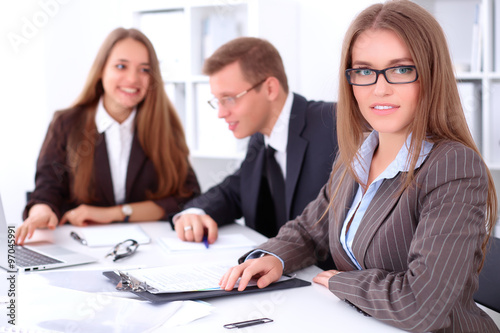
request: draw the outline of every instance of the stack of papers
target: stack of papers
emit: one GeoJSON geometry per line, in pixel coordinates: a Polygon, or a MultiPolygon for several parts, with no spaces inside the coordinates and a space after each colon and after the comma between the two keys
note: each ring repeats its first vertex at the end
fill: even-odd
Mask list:
{"type": "Polygon", "coordinates": [[[172,266],[167,266],[129,270],[123,272],[130,276],[146,284],[153,289],[148,289],[149,292],[154,294],[159,293],[171,293],[197,291],[220,290],[219,282],[224,274],[235,264],[233,263],[211,263],[203,265],[192,265],[192,264],[172,266]]]}
{"type": "Polygon", "coordinates": [[[257,244],[245,236],[240,234],[219,235],[218,239],[214,244],[210,244],[208,250],[204,243],[189,242],[185,242],[179,239],[176,234],[174,234],[168,237],[162,237],[158,239],[158,242],[162,248],[169,252],[176,251],[197,251],[216,250],[236,248],[254,248],[257,244]]]}
{"type": "MultiPolygon", "coordinates": [[[[210,263],[199,265],[188,264],[184,265],[165,266],[150,268],[136,269],[120,271],[140,282],[145,282],[148,286],[148,293],[154,294],[188,292],[206,291],[221,290],[219,283],[224,274],[234,265],[234,263],[220,262],[216,263],[210,263]]],[[[291,276],[283,275],[278,281],[285,281],[292,278],[291,276]]],[[[256,279],[251,279],[247,286],[255,286],[257,281],[256,279]]],[[[236,289],[239,284],[239,279],[235,286],[236,289]]]]}

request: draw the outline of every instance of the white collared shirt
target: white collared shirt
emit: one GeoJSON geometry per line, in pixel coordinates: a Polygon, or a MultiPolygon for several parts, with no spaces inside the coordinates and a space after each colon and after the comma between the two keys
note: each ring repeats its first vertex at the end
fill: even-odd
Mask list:
{"type": "Polygon", "coordinates": [[[108,155],[112,180],[114,196],[116,204],[121,204],[125,202],[126,194],[126,178],[131,149],[134,133],[134,122],[136,114],[135,109],[123,123],[119,123],[111,117],[105,109],[101,98],[98,104],[97,111],[95,117],[95,121],[97,129],[100,134],[105,133],[106,146],[108,155]]]}
{"type": "Polygon", "coordinates": [[[264,139],[266,146],[270,146],[276,150],[275,154],[275,158],[281,169],[283,174],[284,179],[286,179],[286,166],[288,137],[290,116],[293,102],[293,93],[289,92],[287,98],[278,118],[271,132],[270,136],[265,136],[264,134],[264,139]]]}
{"type": "MultiPolygon", "coordinates": [[[[362,219],[365,213],[379,188],[385,179],[391,179],[397,176],[398,172],[409,172],[408,160],[411,137],[410,133],[395,159],[389,165],[369,186],[364,195],[362,186],[359,186],[349,211],[344,222],[340,237],[340,241],[345,251],[358,269],[363,269],[355,257],[352,250],[353,241],[362,219]],[[347,226],[352,218],[352,222],[347,232],[347,226]]],[[[353,169],[359,179],[363,184],[367,183],[370,168],[374,152],[379,142],[379,137],[378,132],[373,131],[363,143],[358,152],[359,160],[353,161],[353,169]]],[[[424,141],[421,150],[419,157],[415,166],[415,169],[419,168],[433,147],[432,143],[424,141]]]]}

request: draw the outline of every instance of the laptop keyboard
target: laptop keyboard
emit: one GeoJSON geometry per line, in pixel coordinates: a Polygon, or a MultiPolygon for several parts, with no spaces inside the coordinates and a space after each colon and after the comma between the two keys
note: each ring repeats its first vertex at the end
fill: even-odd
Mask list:
{"type": "Polygon", "coordinates": [[[61,261],[31,250],[27,248],[20,246],[16,246],[15,251],[15,255],[16,265],[20,267],[25,267],[43,265],[57,263],[61,263],[61,261]]]}

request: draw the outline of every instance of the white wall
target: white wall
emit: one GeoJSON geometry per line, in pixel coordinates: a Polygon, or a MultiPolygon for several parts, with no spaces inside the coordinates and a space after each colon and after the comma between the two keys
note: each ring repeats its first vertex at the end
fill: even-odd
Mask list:
{"type": "Polygon", "coordinates": [[[3,70],[0,86],[3,105],[0,123],[0,156],[2,163],[0,170],[0,189],[8,221],[12,223],[21,221],[21,215],[25,202],[25,192],[33,189],[36,159],[50,119],[54,110],[68,107],[76,98],[82,86],[98,47],[108,32],[120,24],[121,18],[117,0],[108,1],[60,0],[25,0],[4,2],[0,6],[0,32],[2,37],[0,44],[0,60],[3,70]]]}
{"type": "Polygon", "coordinates": [[[0,124],[0,158],[2,162],[0,169],[0,189],[8,221],[18,221],[24,200],[23,192],[32,187],[34,157],[38,153],[41,137],[45,129],[47,112],[46,105],[47,97],[46,83],[44,79],[46,70],[43,57],[45,47],[44,34],[26,27],[24,31],[26,37],[22,46],[14,47],[6,37],[8,33],[13,33],[23,36],[21,30],[25,20],[31,21],[33,13],[39,10],[35,1],[30,0],[23,2],[12,2],[8,5],[2,4],[0,11],[1,32],[2,38],[0,42],[0,60],[3,70],[0,86],[3,105],[0,124]]]}
{"type": "Polygon", "coordinates": [[[348,26],[355,16],[365,8],[374,3],[381,2],[374,0],[339,1],[319,0],[296,0],[300,7],[299,38],[300,48],[299,69],[300,81],[297,90],[309,99],[332,101],[337,99],[338,81],[338,68],[340,64],[340,54],[343,38],[348,26]]]}

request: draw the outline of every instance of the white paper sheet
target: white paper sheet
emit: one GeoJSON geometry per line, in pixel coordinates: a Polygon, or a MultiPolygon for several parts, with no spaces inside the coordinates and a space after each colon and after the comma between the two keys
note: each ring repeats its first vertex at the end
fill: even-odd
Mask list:
{"type": "MultiPolygon", "coordinates": [[[[148,290],[152,294],[164,293],[173,293],[180,292],[201,291],[220,290],[219,283],[222,277],[230,268],[234,266],[234,262],[226,263],[215,263],[211,262],[203,265],[192,265],[194,264],[157,267],[132,270],[122,270],[121,272],[125,273],[142,282],[146,282],[148,285],[157,290],[148,290]]],[[[283,281],[294,277],[292,276],[282,276],[278,281],[283,281]]],[[[252,279],[247,286],[255,286],[257,281],[252,279]]],[[[239,280],[234,287],[237,288],[239,284],[239,280]]]]}
{"type": "Polygon", "coordinates": [[[219,281],[226,271],[235,264],[225,264],[211,263],[204,265],[186,265],[168,266],[122,271],[140,281],[145,282],[151,287],[157,289],[149,291],[152,293],[181,292],[191,291],[212,290],[220,289],[219,285],[219,281]]]}
{"type": "Polygon", "coordinates": [[[174,316],[170,317],[160,328],[160,332],[167,332],[166,329],[185,325],[195,320],[206,316],[210,314],[214,308],[213,306],[208,303],[201,301],[185,301],[180,309],[176,312],[174,316]]]}
{"type": "Polygon", "coordinates": [[[239,234],[219,235],[218,239],[214,244],[210,244],[208,250],[203,243],[191,242],[185,242],[179,239],[176,234],[170,236],[166,237],[162,237],[157,240],[160,246],[168,252],[175,251],[195,251],[218,250],[222,250],[234,248],[242,248],[246,247],[250,248],[254,248],[257,244],[244,235],[239,234]]]}
{"type": "Polygon", "coordinates": [[[59,332],[118,332],[122,333],[149,332],[156,330],[165,324],[169,327],[184,324],[209,314],[213,308],[209,304],[205,303],[190,305],[191,301],[181,301],[157,304],[131,299],[114,297],[106,293],[92,293],[79,291],[47,285],[45,279],[33,274],[20,276],[18,305],[19,309],[18,324],[20,328],[30,329],[37,328],[59,332]],[[185,306],[190,311],[181,311],[178,318],[176,318],[177,312],[185,306]]]}
{"type": "Polygon", "coordinates": [[[150,242],[150,238],[139,225],[115,225],[90,226],[79,228],[76,232],[80,237],[86,240],[89,247],[112,246],[116,245],[118,243],[128,239],[134,239],[140,244],[145,244],[150,242]]]}

